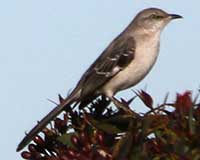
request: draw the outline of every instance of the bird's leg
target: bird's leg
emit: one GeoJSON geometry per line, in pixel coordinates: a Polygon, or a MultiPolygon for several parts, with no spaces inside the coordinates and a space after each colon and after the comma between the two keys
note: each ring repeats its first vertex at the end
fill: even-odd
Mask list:
{"type": "Polygon", "coordinates": [[[110,99],[115,105],[118,109],[121,109],[127,113],[134,116],[134,118],[137,114],[129,108],[129,106],[124,103],[123,103],[118,100],[113,96],[108,98],[110,98],[110,99]]]}

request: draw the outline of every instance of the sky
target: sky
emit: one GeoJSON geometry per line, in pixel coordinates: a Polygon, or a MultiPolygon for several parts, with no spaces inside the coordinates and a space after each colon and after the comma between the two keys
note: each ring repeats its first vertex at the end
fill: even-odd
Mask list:
{"type": "MultiPolygon", "coordinates": [[[[33,126],[55,106],[46,99],[50,99],[57,102],[57,95],[60,93],[65,97],[76,84],[83,73],[105,48],[130,22],[137,13],[144,8],[153,7],[158,7],[170,13],[174,13],[182,15],[184,19],[174,21],[167,26],[161,36],[161,45],[159,58],[156,64],[146,78],[132,89],[137,90],[146,88],[147,91],[154,97],[155,105],[162,102],[167,92],[171,93],[169,100],[173,101],[177,92],[183,92],[186,90],[190,90],[197,94],[200,84],[200,78],[198,65],[200,57],[199,49],[200,39],[200,23],[199,19],[200,13],[199,7],[200,1],[194,0],[189,1],[171,0],[164,1],[158,0],[105,0],[97,1],[91,0],[85,1],[71,0],[0,0],[0,72],[1,76],[0,81],[0,107],[1,111],[0,122],[1,127],[0,138],[0,150],[2,159],[17,160],[21,159],[20,154],[15,151],[18,143],[23,138],[25,131],[29,131],[33,126]]],[[[133,90],[129,89],[118,94],[117,97],[129,97],[133,96],[133,90]]],[[[136,105],[134,109],[141,112],[145,110],[141,105],[136,105]]]]}

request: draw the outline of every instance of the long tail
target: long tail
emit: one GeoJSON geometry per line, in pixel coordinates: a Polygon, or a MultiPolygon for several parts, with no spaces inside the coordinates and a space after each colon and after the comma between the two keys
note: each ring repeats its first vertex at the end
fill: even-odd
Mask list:
{"type": "Polygon", "coordinates": [[[65,98],[64,102],[61,103],[63,104],[58,105],[49,113],[32,129],[30,131],[22,140],[19,144],[16,150],[16,151],[20,151],[22,149],[37,135],[42,129],[46,127],[46,125],[60,113],[62,112],[65,106],[72,104],[74,100],[72,99],[74,98],[70,97],[66,99],[65,98]]]}

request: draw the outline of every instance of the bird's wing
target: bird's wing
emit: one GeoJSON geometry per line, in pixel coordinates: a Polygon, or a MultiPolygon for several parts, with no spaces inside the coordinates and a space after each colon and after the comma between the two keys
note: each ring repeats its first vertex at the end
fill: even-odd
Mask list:
{"type": "Polygon", "coordinates": [[[73,102],[75,98],[76,93],[80,90],[81,90],[81,95],[84,97],[93,93],[100,87],[119,72],[125,68],[133,59],[134,57],[135,47],[135,43],[134,39],[129,37],[129,38],[124,39],[124,38],[117,39],[111,43],[111,44],[102,54],[89,68],[83,76],[79,82],[76,88],[73,92],[71,96],[65,100],[64,104],[59,105],[55,108],[46,116],[42,119],[40,123],[33,128],[24,138],[18,146],[17,151],[21,150],[25,146],[29,143],[38,132],[43,128],[57,115],[62,111],[65,106],[73,102]]]}
{"type": "Polygon", "coordinates": [[[81,90],[83,97],[84,97],[93,93],[100,87],[119,72],[125,68],[133,59],[134,58],[135,46],[135,42],[133,38],[128,38],[124,39],[117,39],[111,43],[111,44],[102,54],[89,68],[83,76],[79,82],[76,88],[73,92],[70,97],[67,98],[63,104],[59,105],[55,108],[46,116],[41,120],[39,124],[34,127],[24,138],[20,143],[18,146],[17,151],[18,151],[24,148],[42,128],[43,128],[57,115],[61,112],[66,105],[70,104],[74,101],[76,94],[80,90],[81,90]]]}
{"type": "Polygon", "coordinates": [[[135,45],[136,47],[135,41],[133,37],[127,37],[122,39],[122,38],[114,40],[109,46],[102,54],[90,67],[86,72],[84,76],[84,80],[82,81],[81,88],[81,96],[85,97],[86,96],[92,94],[99,88],[118,73],[119,72],[125,68],[134,58],[135,50],[135,45]]]}

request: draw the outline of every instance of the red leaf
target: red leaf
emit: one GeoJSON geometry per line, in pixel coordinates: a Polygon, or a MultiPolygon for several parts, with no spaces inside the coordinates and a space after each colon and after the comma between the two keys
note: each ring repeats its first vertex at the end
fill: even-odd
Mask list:
{"type": "Polygon", "coordinates": [[[60,104],[62,104],[64,101],[64,99],[59,93],[58,96],[60,104]]]}
{"type": "Polygon", "coordinates": [[[32,156],[30,152],[24,151],[21,153],[22,158],[26,159],[30,159],[32,156]]]}
{"type": "Polygon", "coordinates": [[[138,93],[140,94],[137,94],[143,102],[148,108],[153,109],[153,100],[151,96],[146,92],[142,90],[138,93]]]}
{"type": "Polygon", "coordinates": [[[177,96],[175,104],[176,110],[180,113],[189,113],[190,108],[193,106],[191,95],[191,92],[189,91],[184,92],[186,93],[181,94],[177,94],[177,96]]]}

